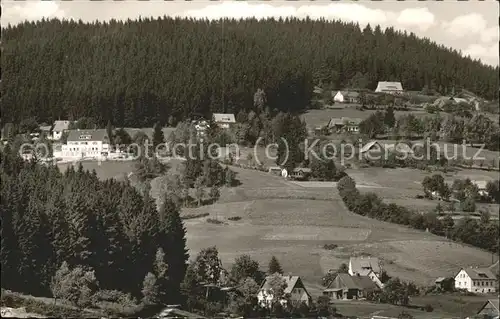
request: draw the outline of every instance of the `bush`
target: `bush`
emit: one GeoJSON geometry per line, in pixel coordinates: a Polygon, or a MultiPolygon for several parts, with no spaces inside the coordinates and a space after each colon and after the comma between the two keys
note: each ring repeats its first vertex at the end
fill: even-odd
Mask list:
{"type": "Polygon", "coordinates": [[[185,220],[190,219],[192,219],[204,217],[211,215],[208,213],[200,213],[198,214],[187,214],[183,216],[181,216],[181,219],[185,220]]]}
{"type": "Polygon", "coordinates": [[[334,244],[326,244],[322,247],[326,250],[332,250],[338,247],[338,245],[334,244]]]}
{"type": "Polygon", "coordinates": [[[207,221],[208,223],[215,224],[223,224],[223,221],[216,219],[208,218],[207,221]]]}
{"type": "Polygon", "coordinates": [[[432,306],[433,305],[427,304],[426,304],[423,309],[427,312],[432,312],[434,310],[432,306]]]}
{"type": "Polygon", "coordinates": [[[232,216],[234,217],[229,217],[228,220],[233,221],[237,221],[241,220],[241,217],[239,216],[232,216]]]}

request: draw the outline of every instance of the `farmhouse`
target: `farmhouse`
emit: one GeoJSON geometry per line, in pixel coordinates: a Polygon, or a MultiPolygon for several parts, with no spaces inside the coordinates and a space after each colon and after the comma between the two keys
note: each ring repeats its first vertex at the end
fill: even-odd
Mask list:
{"type": "Polygon", "coordinates": [[[376,87],[375,92],[379,93],[398,94],[402,94],[403,90],[401,82],[378,82],[377,89],[376,87]]]}
{"type": "Polygon", "coordinates": [[[385,148],[377,141],[375,140],[370,142],[369,142],[362,147],[361,148],[359,151],[360,154],[366,155],[370,154],[371,155],[378,155],[383,152],[385,148]]]}
{"type": "MultiPolygon", "coordinates": [[[[289,295],[289,300],[294,304],[298,304],[302,302],[306,303],[308,305],[311,303],[312,299],[299,276],[287,275],[289,276],[280,276],[285,281],[286,285],[284,292],[285,295],[289,295]]],[[[269,275],[264,281],[257,295],[258,303],[263,307],[271,307],[274,296],[270,285],[268,281],[271,277],[269,275]]],[[[279,303],[285,304],[287,300],[283,299],[279,303]]]]}
{"type": "Polygon", "coordinates": [[[482,196],[488,196],[487,187],[487,183],[489,182],[482,180],[472,180],[471,182],[477,186],[479,195],[482,196]]]}
{"type": "Polygon", "coordinates": [[[495,286],[497,280],[495,276],[489,268],[474,268],[462,268],[455,277],[455,288],[460,289],[465,289],[470,292],[479,293],[492,293],[496,291],[495,286]]]}
{"type": "Polygon", "coordinates": [[[308,178],[311,173],[312,172],[310,168],[305,168],[301,167],[299,168],[294,168],[288,175],[290,178],[298,180],[304,180],[308,178]]]}
{"type": "Polygon", "coordinates": [[[348,273],[352,276],[358,275],[363,276],[367,276],[372,271],[378,278],[381,273],[381,268],[379,259],[375,257],[366,257],[360,256],[362,257],[351,257],[349,261],[349,268],[348,273]]]}
{"type": "Polygon", "coordinates": [[[401,155],[410,155],[414,153],[412,149],[409,144],[401,142],[399,142],[395,144],[385,144],[385,149],[387,149],[389,151],[395,152],[401,155]]]}
{"type": "Polygon", "coordinates": [[[333,98],[334,102],[347,103],[359,103],[360,98],[360,94],[358,92],[350,91],[338,91],[334,96],[333,98]]]}
{"type": "Polygon", "coordinates": [[[214,113],[213,116],[213,120],[220,128],[224,128],[226,129],[230,127],[231,125],[236,123],[235,117],[234,114],[230,114],[214,113]]]}
{"type": "Polygon", "coordinates": [[[497,299],[490,299],[483,305],[477,313],[477,315],[481,318],[487,318],[498,319],[500,314],[499,300],[497,299]]]}
{"type": "Polygon", "coordinates": [[[49,125],[42,125],[40,126],[39,127],[40,131],[42,135],[47,136],[49,136],[51,128],[53,127],[49,125]]]}
{"type": "Polygon", "coordinates": [[[64,120],[58,120],[54,122],[54,123],[52,131],[52,139],[55,140],[60,140],[62,136],[63,133],[69,129],[70,121],[64,120]]]}
{"type": "Polygon", "coordinates": [[[327,124],[327,128],[330,133],[341,133],[346,132],[355,133],[359,132],[359,125],[362,121],[362,119],[358,118],[340,117],[342,118],[331,118],[327,124]]]}
{"type": "Polygon", "coordinates": [[[105,129],[97,129],[93,130],[70,130],[68,135],[67,144],[62,145],[62,157],[67,159],[90,158],[96,158],[107,157],[110,150],[109,140],[107,132],[105,129]]]}
{"type": "Polygon", "coordinates": [[[345,300],[366,298],[367,294],[376,291],[380,288],[367,276],[362,276],[358,275],[352,276],[348,274],[343,273],[339,273],[326,289],[323,292],[323,294],[331,299],[343,299],[345,300]]]}

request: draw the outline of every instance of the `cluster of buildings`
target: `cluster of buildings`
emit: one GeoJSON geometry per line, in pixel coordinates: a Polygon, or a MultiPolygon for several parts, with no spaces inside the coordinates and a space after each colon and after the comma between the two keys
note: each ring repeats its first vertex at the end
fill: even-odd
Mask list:
{"type": "MultiPolygon", "coordinates": [[[[353,90],[341,90],[336,92],[332,92],[333,101],[339,103],[360,103],[360,92],[353,90]]],[[[401,82],[390,82],[382,81],[378,82],[377,86],[374,92],[377,93],[382,93],[396,95],[400,95],[404,93],[404,91],[401,82]]]]}

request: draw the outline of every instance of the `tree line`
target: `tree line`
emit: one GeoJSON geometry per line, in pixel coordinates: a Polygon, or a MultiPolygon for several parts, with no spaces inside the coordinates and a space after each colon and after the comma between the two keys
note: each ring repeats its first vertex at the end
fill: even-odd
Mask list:
{"type": "Polygon", "coordinates": [[[349,86],[374,89],[378,81],[401,81],[406,90],[420,90],[425,87],[447,94],[453,88],[464,88],[486,98],[493,99],[498,97],[498,67],[487,66],[456,51],[437,44],[426,38],[419,38],[414,34],[369,25],[361,29],[358,24],[335,21],[287,18],[259,20],[249,19],[200,20],[162,17],[156,19],[142,18],[138,20],[95,22],[48,20],[28,22],[2,28],[3,41],[2,123],[19,122],[24,118],[34,117],[40,122],[51,122],[57,119],[77,119],[83,117],[93,117],[101,126],[111,120],[115,126],[145,127],[157,122],[174,123],[198,115],[208,116],[213,112],[230,112],[253,109],[253,93],[259,88],[266,92],[268,102],[272,109],[293,112],[302,111],[310,104],[314,84],[328,83],[337,88],[349,86]]]}
{"type": "Polygon", "coordinates": [[[499,247],[498,237],[499,233],[499,227],[498,222],[490,221],[488,217],[479,221],[465,217],[456,222],[449,215],[442,219],[434,212],[425,213],[415,212],[405,207],[393,203],[389,204],[384,203],[380,197],[374,193],[368,193],[362,194],[356,187],[355,181],[350,176],[345,176],[338,182],[337,187],[340,195],[347,208],[354,213],[365,216],[402,225],[406,225],[416,229],[425,230],[427,229],[434,234],[442,236],[493,252],[497,252],[499,247]]]}

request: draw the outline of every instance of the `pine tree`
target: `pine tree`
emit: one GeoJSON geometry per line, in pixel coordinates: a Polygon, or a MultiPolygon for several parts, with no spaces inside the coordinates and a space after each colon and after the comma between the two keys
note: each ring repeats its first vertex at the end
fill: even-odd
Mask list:
{"type": "Polygon", "coordinates": [[[272,256],[268,266],[268,274],[271,275],[276,273],[283,274],[283,272],[282,268],[280,264],[275,256],[272,256]]]}
{"type": "Polygon", "coordinates": [[[153,147],[156,152],[157,147],[162,144],[166,142],[165,141],[164,135],[162,130],[162,126],[157,122],[153,127],[153,137],[152,135],[153,143],[153,147]]]}

